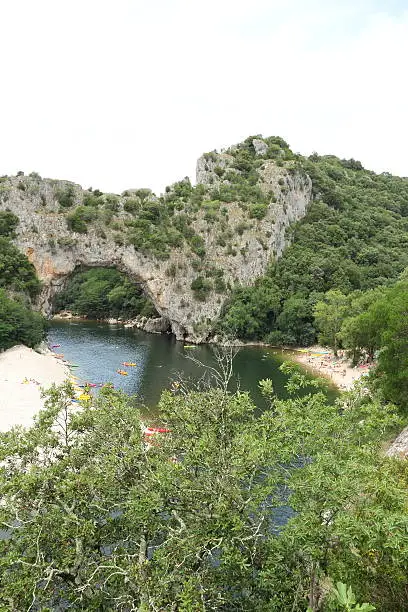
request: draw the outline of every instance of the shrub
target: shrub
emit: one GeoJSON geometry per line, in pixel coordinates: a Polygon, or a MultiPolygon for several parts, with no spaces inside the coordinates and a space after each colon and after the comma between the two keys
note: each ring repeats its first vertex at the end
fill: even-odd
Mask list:
{"type": "Polygon", "coordinates": [[[193,235],[190,239],[189,242],[191,250],[197,255],[201,258],[203,258],[206,254],[204,241],[202,237],[197,235],[193,235]]]}
{"type": "Polygon", "coordinates": [[[207,297],[211,290],[211,283],[207,280],[201,276],[199,276],[191,282],[191,288],[193,291],[195,299],[201,301],[205,301],[207,297]]]}
{"type": "Polygon", "coordinates": [[[177,272],[177,268],[174,262],[167,267],[165,274],[166,272],[166,276],[170,277],[171,278],[175,278],[177,272]]]}
{"type": "Polygon", "coordinates": [[[98,207],[103,201],[102,196],[103,194],[97,190],[93,191],[95,192],[89,192],[91,191],[84,192],[83,197],[83,206],[98,207]],[[97,194],[99,193],[100,195],[97,194]]]}
{"type": "Polygon", "coordinates": [[[250,218],[263,219],[267,213],[268,207],[266,204],[260,203],[258,204],[251,204],[249,207],[249,214],[250,218]]]}
{"type": "Polygon", "coordinates": [[[215,166],[213,171],[217,176],[221,178],[223,175],[225,171],[221,166],[215,166]]]}
{"type": "Polygon", "coordinates": [[[224,293],[226,289],[226,284],[223,278],[219,277],[216,277],[214,280],[214,288],[217,293],[224,293]]]}
{"type": "Polygon", "coordinates": [[[118,212],[120,208],[120,201],[119,197],[113,194],[107,194],[105,197],[105,208],[113,212],[118,212]]]}
{"type": "Polygon", "coordinates": [[[59,204],[64,208],[69,208],[74,205],[75,201],[75,191],[72,184],[64,189],[62,188],[56,190],[55,196],[59,204]]]}
{"type": "Polygon", "coordinates": [[[45,337],[45,321],[40,314],[32,311],[20,301],[8,298],[5,291],[0,288],[0,349],[6,349],[16,344],[24,344],[30,347],[33,347],[40,343],[45,337]]]}
{"type": "Polygon", "coordinates": [[[78,206],[74,211],[67,216],[67,224],[69,229],[74,232],[79,233],[87,233],[89,223],[96,219],[97,215],[96,211],[92,207],[78,206]]]}
{"type": "Polygon", "coordinates": [[[245,222],[239,222],[235,228],[236,232],[241,236],[242,236],[243,232],[249,228],[249,225],[245,222]]]}
{"type": "Polygon", "coordinates": [[[6,236],[13,237],[15,233],[16,228],[19,223],[19,218],[15,215],[8,209],[5,211],[0,211],[0,236],[6,236]]]}
{"type": "Polygon", "coordinates": [[[124,203],[124,210],[129,213],[133,215],[137,213],[140,208],[140,202],[135,198],[128,198],[124,203]]]}

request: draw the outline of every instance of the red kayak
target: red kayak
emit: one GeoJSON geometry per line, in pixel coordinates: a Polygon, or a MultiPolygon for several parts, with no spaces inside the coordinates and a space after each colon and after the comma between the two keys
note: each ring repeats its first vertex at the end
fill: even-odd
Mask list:
{"type": "Polygon", "coordinates": [[[147,427],[146,430],[149,434],[150,435],[154,433],[168,433],[172,430],[165,428],[151,427],[147,427]]]}

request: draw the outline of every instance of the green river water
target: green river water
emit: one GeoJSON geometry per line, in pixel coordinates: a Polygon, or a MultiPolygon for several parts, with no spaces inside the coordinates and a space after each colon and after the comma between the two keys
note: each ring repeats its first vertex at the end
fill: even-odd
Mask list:
{"type": "MultiPolygon", "coordinates": [[[[163,389],[168,389],[181,373],[184,377],[195,381],[202,376],[204,371],[203,367],[191,361],[190,357],[194,357],[207,366],[215,366],[215,348],[211,345],[202,345],[189,349],[169,335],[148,334],[138,330],[127,329],[120,325],[109,325],[104,323],[77,321],[72,322],[52,321],[48,337],[49,345],[62,345],[53,349],[58,353],[63,353],[66,360],[79,366],[73,371],[82,381],[93,382],[113,382],[116,388],[124,390],[128,394],[137,395],[146,406],[152,408],[156,405],[163,389]],[[124,367],[122,362],[135,362],[137,367],[124,367]],[[128,376],[122,376],[115,371],[120,368],[128,372],[128,376]]],[[[265,407],[258,390],[258,381],[264,378],[272,378],[277,395],[282,398],[287,396],[285,385],[287,378],[279,369],[283,360],[290,357],[282,351],[263,347],[248,346],[239,349],[234,361],[234,376],[233,387],[239,384],[241,390],[248,391],[259,408],[265,407]]],[[[334,399],[336,395],[335,389],[329,387],[327,391],[329,397],[334,399]]]]}

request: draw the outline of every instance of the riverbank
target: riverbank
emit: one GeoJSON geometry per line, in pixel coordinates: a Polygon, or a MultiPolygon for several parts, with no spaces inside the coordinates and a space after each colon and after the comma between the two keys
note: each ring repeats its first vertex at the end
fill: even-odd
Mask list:
{"type": "MultiPolygon", "coordinates": [[[[369,365],[353,367],[350,360],[346,358],[345,351],[339,351],[339,355],[335,357],[332,350],[317,345],[306,348],[294,349],[290,347],[281,347],[260,341],[254,341],[246,342],[238,339],[222,342],[220,338],[215,337],[202,344],[191,341],[196,347],[210,345],[240,349],[253,347],[269,349],[285,352],[286,356],[302,365],[315,375],[327,378],[336,387],[341,390],[349,390],[357,380],[369,370],[369,365]]],[[[162,318],[156,319],[147,319],[143,317],[132,320],[108,319],[97,321],[113,325],[117,325],[127,328],[144,331],[150,333],[162,334],[166,331],[162,318]]],[[[72,321],[93,323],[84,317],[72,314],[69,310],[53,315],[53,321],[72,321]]],[[[190,343],[187,339],[180,344],[190,343]]]]}
{"type": "Polygon", "coordinates": [[[313,373],[328,379],[341,390],[347,390],[351,389],[355,382],[368,373],[373,364],[353,367],[352,363],[346,356],[344,351],[339,351],[338,356],[334,356],[333,351],[324,347],[315,345],[306,349],[299,349],[292,352],[294,360],[309,369],[313,373]]]}
{"type": "Polygon", "coordinates": [[[69,376],[69,370],[50,350],[39,353],[23,345],[17,345],[0,354],[0,431],[6,431],[15,425],[30,426],[34,415],[44,407],[44,401],[41,395],[42,389],[48,389],[53,383],[60,384],[69,376]]]}
{"type": "MultiPolygon", "coordinates": [[[[150,333],[158,334],[167,333],[171,333],[170,324],[168,320],[164,317],[155,317],[153,318],[139,315],[134,318],[128,319],[113,318],[113,317],[97,319],[95,321],[99,323],[105,323],[111,325],[120,325],[126,328],[137,329],[150,333]]],[[[89,319],[85,316],[73,314],[71,311],[63,311],[54,314],[51,318],[56,321],[77,321],[92,322],[93,320],[89,319]]]]}

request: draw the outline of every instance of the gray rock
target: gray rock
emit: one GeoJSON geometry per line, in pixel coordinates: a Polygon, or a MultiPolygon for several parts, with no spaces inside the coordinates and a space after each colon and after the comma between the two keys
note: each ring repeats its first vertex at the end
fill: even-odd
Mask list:
{"type": "MultiPolygon", "coordinates": [[[[162,318],[160,323],[152,324],[152,331],[168,325],[178,339],[188,338],[192,342],[206,340],[214,320],[218,317],[228,292],[221,294],[211,291],[205,302],[196,301],[190,284],[198,275],[192,265],[194,258],[186,242],[171,251],[169,260],[163,261],[150,254],[138,252],[130,245],[117,245],[113,231],[106,227],[90,224],[87,234],[74,233],[67,228],[66,211],[61,212],[55,193],[69,185],[74,190],[75,203],[83,201],[81,186],[63,181],[36,180],[26,177],[12,177],[1,183],[0,198],[0,210],[9,209],[20,218],[15,243],[33,264],[42,283],[42,289],[37,306],[46,316],[51,314],[53,298],[64,286],[69,276],[79,267],[114,267],[123,272],[140,285],[162,318]],[[177,271],[174,279],[166,273],[171,265],[177,271]],[[17,186],[23,179],[25,188],[17,186]]],[[[233,233],[234,256],[218,243],[219,229],[217,224],[208,225],[204,218],[205,210],[199,210],[192,224],[193,230],[203,238],[206,252],[205,264],[222,270],[225,284],[249,285],[265,272],[272,258],[279,257],[288,243],[285,231],[290,224],[304,216],[311,200],[311,179],[303,173],[291,172],[266,159],[260,172],[260,186],[265,193],[274,195],[263,220],[251,220],[238,203],[228,202],[228,225],[233,233]],[[247,228],[239,234],[234,228],[245,223],[247,228]]],[[[213,170],[218,167],[231,169],[233,157],[226,153],[200,157],[197,166],[197,180],[205,184],[222,179],[213,170]]],[[[119,217],[128,218],[121,208],[119,217]]]]}
{"type": "Polygon", "coordinates": [[[253,138],[252,143],[254,147],[256,155],[260,156],[265,155],[268,149],[268,145],[263,141],[259,139],[254,139],[253,138]]]}
{"type": "Polygon", "coordinates": [[[405,459],[408,457],[408,427],[406,427],[398,436],[388,449],[385,455],[392,457],[397,457],[405,459]]]}

